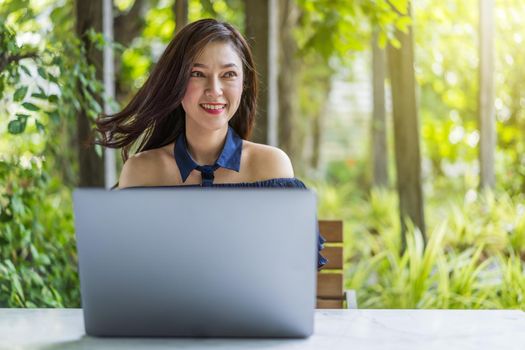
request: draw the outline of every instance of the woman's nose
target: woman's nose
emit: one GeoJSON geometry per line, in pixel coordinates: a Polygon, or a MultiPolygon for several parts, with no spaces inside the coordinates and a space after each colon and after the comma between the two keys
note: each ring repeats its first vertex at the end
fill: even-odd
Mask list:
{"type": "Polygon", "coordinates": [[[213,97],[222,95],[222,86],[220,81],[221,80],[216,77],[211,77],[208,82],[208,85],[206,90],[206,94],[213,97]]]}

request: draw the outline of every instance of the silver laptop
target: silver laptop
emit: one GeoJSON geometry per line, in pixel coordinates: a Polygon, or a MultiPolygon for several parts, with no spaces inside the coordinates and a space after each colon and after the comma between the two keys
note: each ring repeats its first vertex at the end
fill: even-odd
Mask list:
{"type": "Polygon", "coordinates": [[[76,189],[74,193],[74,207],[82,304],[86,333],[95,336],[262,337],[306,337],[312,334],[316,289],[317,246],[315,194],[307,190],[299,189],[164,188],[158,187],[107,191],[100,189],[76,189]]]}

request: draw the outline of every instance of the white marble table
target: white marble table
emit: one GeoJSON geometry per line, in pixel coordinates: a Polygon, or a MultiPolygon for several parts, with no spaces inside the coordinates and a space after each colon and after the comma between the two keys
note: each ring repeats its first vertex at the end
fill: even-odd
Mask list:
{"type": "Polygon", "coordinates": [[[81,309],[0,309],[0,349],[179,349],[299,349],[303,350],[342,349],[348,350],[361,349],[400,349],[404,350],[457,349],[465,350],[470,349],[480,350],[487,349],[525,349],[525,312],[512,310],[318,310],[316,314],[314,336],[304,340],[276,339],[186,339],[164,338],[94,338],[85,335],[81,309]]]}

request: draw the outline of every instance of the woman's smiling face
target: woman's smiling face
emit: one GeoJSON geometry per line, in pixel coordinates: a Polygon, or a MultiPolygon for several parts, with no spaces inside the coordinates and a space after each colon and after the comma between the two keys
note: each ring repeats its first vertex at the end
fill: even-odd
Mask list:
{"type": "Polygon", "coordinates": [[[226,127],[238,108],[240,103],[243,90],[243,67],[241,59],[232,45],[227,42],[211,42],[205,46],[202,52],[196,59],[193,65],[190,77],[182,103],[186,116],[186,125],[194,123],[198,127],[210,130],[217,130],[226,127]]]}

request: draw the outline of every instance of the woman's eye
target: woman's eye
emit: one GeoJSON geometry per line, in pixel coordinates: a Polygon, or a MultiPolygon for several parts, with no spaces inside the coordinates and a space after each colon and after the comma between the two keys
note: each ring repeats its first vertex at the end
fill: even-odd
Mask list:
{"type": "Polygon", "coordinates": [[[202,77],[205,76],[201,73],[203,72],[197,71],[192,71],[190,74],[191,77],[202,77]]]}
{"type": "Polygon", "coordinates": [[[225,78],[232,78],[237,76],[236,72],[232,71],[228,72],[227,71],[224,75],[225,78]]]}

